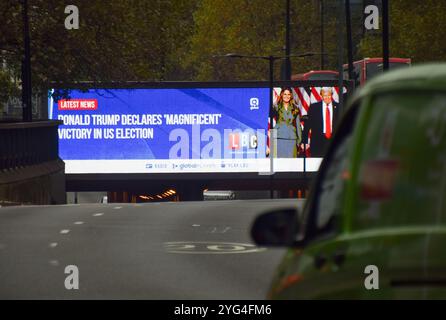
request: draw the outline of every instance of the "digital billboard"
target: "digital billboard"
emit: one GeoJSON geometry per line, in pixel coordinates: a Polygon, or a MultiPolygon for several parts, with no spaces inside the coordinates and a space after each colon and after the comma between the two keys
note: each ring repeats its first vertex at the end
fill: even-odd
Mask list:
{"type": "MultiPolygon", "coordinates": [[[[273,101],[269,119],[268,127],[275,129],[274,137],[272,137],[271,132],[268,134],[267,155],[271,153],[273,158],[281,159],[286,158],[300,158],[305,157],[306,171],[317,171],[321,161],[332,138],[341,113],[339,105],[339,91],[338,87],[331,87],[301,86],[297,87],[287,86],[274,88],[273,95],[273,101]],[[271,151],[270,142],[271,137],[273,142],[273,152],[271,151]]],[[[348,91],[344,88],[344,94],[348,91]]]]}
{"type": "Polygon", "coordinates": [[[270,91],[268,87],[247,88],[154,88],[65,90],[62,96],[58,90],[51,90],[48,103],[50,119],[62,120],[64,124],[59,127],[59,153],[66,165],[66,173],[73,174],[96,173],[201,173],[224,172],[256,172],[260,174],[275,172],[303,172],[305,159],[307,171],[317,171],[322,156],[318,153],[311,155],[309,146],[315,151],[314,129],[309,132],[305,130],[305,116],[310,112],[305,97],[306,88],[292,88],[293,102],[298,109],[288,113],[283,111],[284,102],[280,99],[282,88],[275,88],[273,94],[275,108],[270,110],[270,91]],[[295,132],[298,140],[284,141],[295,132]],[[281,121],[287,122],[288,126],[281,125],[281,121]]]}

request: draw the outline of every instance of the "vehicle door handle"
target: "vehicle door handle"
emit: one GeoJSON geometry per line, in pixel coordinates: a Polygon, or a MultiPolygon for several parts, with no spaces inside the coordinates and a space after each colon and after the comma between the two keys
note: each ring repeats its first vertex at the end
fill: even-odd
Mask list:
{"type": "Polygon", "coordinates": [[[346,253],[342,251],[338,251],[340,252],[336,252],[333,256],[333,260],[334,264],[338,266],[338,267],[342,265],[345,261],[346,257],[346,253]]]}
{"type": "Polygon", "coordinates": [[[324,267],[327,264],[328,260],[325,255],[323,255],[318,254],[314,256],[314,265],[316,269],[320,269],[324,267]]]}

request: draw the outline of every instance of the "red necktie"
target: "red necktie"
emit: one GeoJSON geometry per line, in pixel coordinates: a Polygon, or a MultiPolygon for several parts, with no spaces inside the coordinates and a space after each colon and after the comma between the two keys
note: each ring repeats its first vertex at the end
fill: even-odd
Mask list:
{"type": "Polygon", "coordinates": [[[325,116],[325,126],[326,130],[325,135],[327,139],[330,139],[331,137],[332,132],[331,127],[330,111],[327,103],[326,107],[325,116]]]}

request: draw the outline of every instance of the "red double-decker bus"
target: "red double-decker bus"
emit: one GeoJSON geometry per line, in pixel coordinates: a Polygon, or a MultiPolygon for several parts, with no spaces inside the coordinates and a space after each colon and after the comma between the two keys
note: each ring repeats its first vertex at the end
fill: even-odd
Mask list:
{"type": "Polygon", "coordinates": [[[337,71],[329,70],[313,70],[306,73],[302,73],[293,75],[291,76],[291,80],[334,80],[338,79],[338,77],[339,73],[337,71]]]}
{"type": "MultiPolygon", "coordinates": [[[[383,70],[383,58],[367,58],[353,62],[353,74],[356,86],[362,86],[369,80],[375,76],[381,74],[383,70]]],[[[339,75],[338,71],[332,70],[313,70],[306,73],[303,73],[292,75],[291,80],[337,80],[339,75]]],[[[411,65],[411,58],[389,58],[389,68],[394,69],[411,65]]],[[[348,79],[348,64],[344,64],[343,67],[344,75],[344,79],[348,79]]]]}

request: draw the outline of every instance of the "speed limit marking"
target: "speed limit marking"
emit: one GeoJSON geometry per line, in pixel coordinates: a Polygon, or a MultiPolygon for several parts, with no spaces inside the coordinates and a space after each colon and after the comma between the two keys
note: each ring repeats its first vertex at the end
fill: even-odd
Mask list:
{"type": "Polygon", "coordinates": [[[202,242],[183,241],[179,242],[168,242],[164,243],[165,249],[168,253],[191,254],[229,254],[250,253],[261,252],[267,250],[264,248],[258,247],[252,244],[240,243],[218,242],[202,242]]]}

